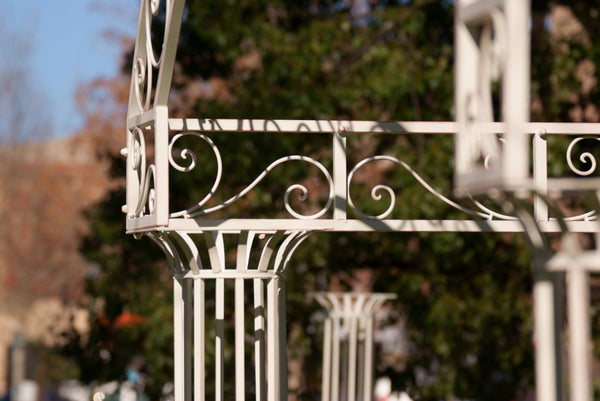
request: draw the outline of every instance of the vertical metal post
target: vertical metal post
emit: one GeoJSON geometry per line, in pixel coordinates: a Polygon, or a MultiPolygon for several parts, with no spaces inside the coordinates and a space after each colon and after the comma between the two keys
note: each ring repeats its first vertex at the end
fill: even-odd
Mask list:
{"type": "Polygon", "coordinates": [[[332,368],[331,379],[331,401],[339,401],[340,370],[340,316],[334,316],[333,318],[332,359],[331,364],[332,368]]]}
{"type": "Polygon", "coordinates": [[[268,360],[267,364],[268,378],[267,387],[268,401],[278,401],[279,393],[279,372],[278,370],[280,362],[278,351],[279,349],[279,326],[276,320],[278,316],[277,305],[277,287],[276,278],[271,278],[267,285],[267,356],[268,360]]]}
{"type": "Polygon", "coordinates": [[[224,390],[223,386],[224,382],[224,305],[225,301],[224,290],[224,279],[217,277],[216,282],[215,328],[215,401],[224,401],[224,390]]]}
{"type": "Polygon", "coordinates": [[[534,197],[534,214],[536,221],[541,222],[548,221],[548,207],[545,201],[541,197],[540,195],[547,195],[548,190],[547,173],[547,143],[544,132],[538,132],[534,134],[533,141],[533,172],[534,186],[537,193],[534,197]]]}
{"type": "Polygon", "coordinates": [[[167,225],[169,220],[169,166],[168,153],[169,145],[168,108],[165,106],[158,106],[155,110],[155,161],[157,172],[155,179],[156,207],[156,225],[167,225]]]}
{"type": "Polygon", "coordinates": [[[265,357],[265,313],[264,284],[262,279],[254,279],[254,320],[255,342],[255,373],[256,401],[266,401],[266,396],[265,357]]]}
{"type": "Polygon", "coordinates": [[[236,401],[245,401],[245,355],[244,351],[245,333],[244,304],[244,278],[236,278],[235,281],[235,368],[236,372],[235,377],[235,387],[236,401]]]}
{"type": "Polygon", "coordinates": [[[592,397],[591,367],[589,351],[590,339],[589,283],[588,273],[580,266],[571,266],[568,273],[568,319],[570,346],[569,352],[570,366],[570,401],[590,401],[592,397]]]}
{"type": "Polygon", "coordinates": [[[278,277],[276,278],[277,290],[277,302],[278,318],[277,322],[278,326],[278,337],[279,345],[278,349],[279,361],[278,372],[279,370],[279,376],[278,380],[279,384],[279,399],[284,401],[288,399],[287,388],[288,383],[287,381],[288,377],[287,364],[287,351],[286,306],[285,302],[286,296],[285,282],[284,278],[278,277]]]}
{"type": "Polygon", "coordinates": [[[194,367],[194,401],[205,401],[205,353],[206,348],[205,343],[205,284],[203,279],[194,279],[194,367]]]}
{"type": "Polygon", "coordinates": [[[557,352],[555,332],[556,324],[556,319],[554,306],[555,294],[555,288],[552,274],[539,268],[534,268],[534,287],[533,291],[534,305],[535,360],[536,382],[536,392],[538,401],[556,401],[560,399],[559,379],[556,361],[558,357],[557,352]]]}
{"type": "Polygon", "coordinates": [[[192,368],[193,356],[192,352],[193,328],[193,284],[191,279],[183,279],[183,288],[184,312],[183,310],[184,326],[184,354],[185,376],[184,374],[185,399],[190,400],[192,396],[192,368]]]}
{"type": "MultiPolygon", "coordinates": [[[[550,399],[563,400],[565,389],[563,377],[563,368],[562,319],[564,308],[562,282],[564,275],[546,271],[545,262],[537,260],[538,266],[534,266],[534,315],[536,343],[535,351],[536,355],[536,374],[537,392],[542,392],[538,399],[550,399]]],[[[548,190],[547,171],[547,143],[544,132],[536,132],[533,138],[533,178],[535,191],[534,200],[534,217],[536,222],[546,222],[549,218],[547,202],[541,197],[547,195],[548,190]]]]}
{"type": "Polygon", "coordinates": [[[372,401],[373,389],[373,329],[374,323],[373,318],[374,317],[370,316],[365,319],[366,321],[365,335],[364,346],[365,351],[364,362],[364,381],[363,388],[364,392],[363,397],[363,401],[372,401]]]}
{"type": "MultiPolygon", "coordinates": [[[[460,3],[457,2],[454,32],[455,32],[455,67],[454,71],[455,91],[454,101],[456,110],[456,120],[459,125],[458,129],[459,133],[467,132],[467,122],[473,117],[474,109],[478,106],[474,98],[477,91],[477,80],[473,76],[473,68],[477,65],[478,55],[478,48],[464,20],[458,18],[458,13],[461,5],[467,5],[474,2],[474,0],[460,0],[460,3]]],[[[455,175],[456,179],[470,172],[472,168],[473,145],[470,141],[466,141],[460,136],[456,134],[455,141],[455,175]]]]}
{"type": "Polygon", "coordinates": [[[506,50],[504,64],[505,71],[502,81],[502,114],[507,127],[505,148],[503,152],[503,174],[511,186],[522,185],[529,176],[529,144],[524,125],[529,122],[530,106],[530,34],[529,29],[531,9],[530,0],[504,0],[504,9],[506,24],[506,45],[510,50],[506,50]]]}
{"type": "Polygon", "coordinates": [[[331,365],[332,355],[332,317],[327,317],[324,322],[323,358],[322,379],[322,386],[321,401],[330,401],[331,388],[330,385],[332,381],[331,378],[331,371],[332,363],[331,365]]]}
{"type": "Polygon", "coordinates": [[[339,130],[334,133],[333,138],[333,177],[335,193],[333,217],[337,220],[344,220],[347,216],[347,182],[346,147],[346,126],[340,126],[339,130]]]}
{"type": "Polygon", "coordinates": [[[174,401],[186,401],[185,398],[185,351],[184,346],[185,342],[184,321],[184,308],[183,279],[175,278],[174,281],[173,293],[174,311],[174,401]]]}
{"type": "Polygon", "coordinates": [[[358,330],[357,317],[349,317],[348,350],[348,392],[347,401],[356,401],[356,390],[357,368],[357,359],[358,337],[358,330]]]}

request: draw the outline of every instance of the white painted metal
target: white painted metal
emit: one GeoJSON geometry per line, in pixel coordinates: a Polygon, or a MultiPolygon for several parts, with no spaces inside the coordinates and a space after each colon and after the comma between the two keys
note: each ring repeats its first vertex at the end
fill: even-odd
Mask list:
{"type": "Polygon", "coordinates": [[[245,326],[244,289],[244,278],[236,278],[235,281],[235,364],[236,368],[235,385],[236,400],[245,401],[245,393],[246,389],[245,376],[245,326]]]}
{"type": "MultiPolygon", "coordinates": [[[[549,261],[548,266],[551,270],[567,271],[567,290],[569,354],[569,379],[570,401],[589,401],[593,399],[591,354],[590,349],[591,340],[589,296],[589,275],[588,270],[594,269],[583,264],[590,260],[595,264],[600,263],[600,258],[596,252],[582,252],[575,236],[569,232],[563,236],[561,253],[549,261]]],[[[600,240],[597,235],[596,241],[600,240]]]]}
{"type": "MultiPolygon", "coordinates": [[[[212,120],[210,125],[203,120],[168,119],[171,132],[181,132],[170,139],[170,148],[181,135],[192,135],[210,144],[217,159],[219,173],[210,194],[189,209],[180,211],[170,211],[163,229],[191,232],[242,230],[252,229],[255,224],[253,220],[233,219],[213,220],[209,217],[215,211],[224,209],[251,191],[275,166],[285,163],[305,163],[317,167],[330,188],[330,197],[321,211],[308,217],[295,212],[289,203],[290,191],[294,189],[307,190],[298,184],[291,185],[285,195],[285,207],[293,219],[261,219],[261,227],[276,229],[350,231],[504,231],[511,232],[523,230],[518,222],[504,223],[517,218],[504,215],[500,212],[482,208],[480,204],[461,204],[431,187],[423,177],[401,159],[388,155],[370,157],[357,164],[350,172],[346,173],[345,142],[353,140],[353,136],[363,133],[377,133],[411,135],[422,134],[456,135],[457,124],[451,123],[405,122],[348,122],[304,120],[212,120]],[[221,166],[219,152],[206,135],[211,132],[224,130],[244,133],[251,129],[261,132],[295,132],[312,129],[317,134],[331,135],[335,160],[332,174],[317,160],[301,155],[291,155],[271,163],[257,179],[241,192],[222,204],[208,208],[202,208],[219,186],[221,166]],[[379,161],[392,162],[409,173],[440,201],[464,212],[466,219],[429,221],[388,219],[395,206],[395,195],[393,189],[381,184],[375,187],[390,194],[386,212],[377,216],[369,216],[362,213],[349,196],[348,190],[355,171],[365,164],[379,161]],[[344,134],[326,131],[331,127],[343,127],[344,134]],[[351,218],[346,211],[348,207],[358,219],[351,218]]],[[[589,169],[579,171],[572,161],[575,145],[584,139],[581,135],[596,134],[600,131],[598,124],[530,123],[525,126],[529,136],[534,143],[533,151],[534,165],[532,188],[542,192],[554,192],[574,185],[581,189],[593,189],[598,184],[590,180],[566,182],[547,178],[547,160],[545,143],[540,132],[544,132],[545,138],[555,135],[575,136],[565,156],[568,165],[575,174],[586,176],[595,170],[595,159],[587,153],[581,154],[579,158],[587,157],[589,169]]],[[[127,221],[128,231],[132,233],[156,229],[165,222],[164,218],[157,217],[158,207],[142,207],[147,203],[160,201],[153,186],[154,176],[168,176],[168,171],[162,172],[155,163],[148,166],[145,154],[137,170],[145,168],[151,172],[139,178],[147,184],[139,183],[137,191],[141,193],[135,204],[127,205],[126,210],[140,211],[138,215],[129,213],[127,221]]],[[[583,222],[571,228],[577,232],[596,232],[596,223],[588,223],[595,218],[595,211],[590,211],[573,220],[583,222]]],[[[193,162],[188,167],[180,165],[171,157],[168,162],[172,168],[184,171],[193,171],[195,156],[189,149],[183,149],[180,153],[193,162]]],[[[132,155],[145,153],[144,136],[138,133],[131,142],[138,143],[125,153],[132,155]]],[[[495,132],[505,132],[507,125],[502,123],[492,123],[488,126],[495,132]]],[[[544,223],[549,220],[545,213],[535,212],[539,220],[544,223]]],[[[553,231],[552,224],[544,224],[544,230],[553,231]]],[[[539,199],[535,204],[536,209],[545,206],[539,199]]]]}
{"type": "Polygon", "coordinates": [[[529,120],[530,52],[529,26],[530,0],[457,0],[455,6],[455,104],[458,127],[455,155],[455,192],[462,196],[472,193],[485,192],[498,186],[515,189],[528,185],[529,171],[529,144],[526,133],[526,124],[529,120]],[[493,113],[492,84],[501,80],[500,116],[495,117],[493,113]],[[495,121],[504,121],[506,125],[502,147],[497,138],[497,131],[489,130],[486,125],[495,121]]]}
{"type": "Polygon", "coordinates": [[[346,156],[346,126],[342,125],[338,131],[337,130],[333,136],[333,181],[335,186],[334,191],[334,200],[333,204],[334,208],[333,215],[333,220],[343,220],[347,219],[347,204],[348,194],[346,156]]]}
{"type": "MultiPolygon", "coordinates": [[[[578,155],[588,168],[583,170],[572,162],[576,146],[590,134],[598,141],[599,124],[529,123],[529,0],[456,0],[456,122],[384,122],[372,121],[220,119],[169,118],[168,99],[185,0],[164,0],[166,15],[162,47],[151,44],[150,27],[162,1],[141,0],[127,118],[127,146],[121,153],[127,157],[126,203],[123,208],[128,233],[147,234],[166,254],[174,276],[174,380],[176,401],[206,401],[206,380],[215,380],[215,401],[233,396],[225,393],[225,348],[233,344],[235,365],[235,400],[246,400],[245,317],[248,312],[244,301],[247,279],[253,283],[254,361],[256,401],[287,400],[284,271],[293,253],[310,231],[487,232],[525,232],[534,248],[534,318],[536,341],[536,392],[539,401],[557,401],[565,398],[562,368],[562,271],[567,271],[571,400],[586,401],[591,398],[589,372],[589,271],[600,271],[600,259],[596,251],[562,252],[551,258],[544,233],[599,233],[595,209],[569,218],[553,218],[548,213],[549,196],[564,190],[598,191],[599,181],[575,179],[561,181],[548,177],[546,140],[554,135],[574,136],[564,158],[571,172],[582,178],[596,171],[596,159],[589,152],[578,155]],[[456,194],[463,195],[490,190],[533,195],[533,212],[516,208],[512,216],[477,203],[459,201],[432,188],[421,174],[395,155],[376,155],[365,158],[352,168],[347,164],[347,145],[362,134],[385,135],[455,135],[456,194]],[[290,155],[271,162],[244,190],[217,206],[205,207],[219,188],[222,171],[221,154],[209,135],[226,132],[234,133],[308,132],[331,136],[333,163],[331,171],[321,161],[305,155],[290,155]],[[377,190],[390,196],[384,212],[374,217],[363,213],[353,201],[349,189],[355,172],[366,164],[384,161],[406,171],[439,201],[465,214],[462,219],[422,220],[418,218],[399,220],[389,218],[395,207],[395,190],[384,184],[375,183],[371,196],[378,201],[377,190]],[[284,207],[290,218],[250,219],[213,219],[212,213],[225,209],[256,187],[277,166],[287,163],[301,163],[316,168],[330,191],[323,209],[309,216],[295,211],[289,199],[293,190],[308,195],[307,187],[292,183],[284,195],[284,207]],[[193,171],[197,156],[189,149],[182,149],[179,163],[173,154],[180,137],[193,136],[210,146],[218,167],[210,193],[185,210],[169,209],[169,173],[193,171]],[[234,339],[225,338],[225,301],[229,298],[227,283],[233,283],[234,315],[234,339]],[[208,338],[206,287],[206,283],[215,283],[214,339],[208,338]],[[502,81],[502,116],[492,116],[491,81],[502,81]],[[238,238],[235,268],[227,268],[224,235],[238,238]],[[205,350],[215,342],[215,373],[206,371],[205,350]],[[256,265],[249,263],[252,248],[261,251],[256,265]],[[481,36],[474,38],[472,27],[480,27],[481,36]],[[146,151],[146,146],[154,148],[153,160],[146,151]],[[262,245],[254,238],[260,235],[267,239],[262,245]],[[203,268],[200,255],[211,263],[203,268]],[[161,48],[161,55],[154,54],[153,48],[161,48]],[[533,173],[528,171],[533,156],[533,173]]],[[[357,310],[375,307],[364,298],[359,302],[327,296],[331,311],[338,311],[325,320],[322,401],[357,400],[371,401],[373,319],[357,315],[357,310]],[[347,351],[341,348],[340,336],[347,335],[347,351]],[[357,350],[359,342],[365,342],[363,354],[357,350]],[[347,360],[349,366],[341,371],[342,360],[347,360]]]]}
{"type": "Polygon", "coordinates": [[[548,195],[547,164],[547,144],[544,131],[536,133],[533,140],[533,170],[534,188],[536,194],[534,200],[534,211],[535,219],[540,222],[545,222],[549,219],[547,203],[541,198],[548,195]]]}
{"type": "Polygon", "coordinates": [[[194,285],[194,372],[194,400],[199,401],[206,401],[205,377],[206,367],[205,355],[206,349],[205,332],[206,328],[205,317],[205,313],[197,313],[205,310],[205,283],[203,279],[193,279],[194,285]]]}
{"type": "Polygon", "coordinates": [[[535,278],[535,283],[533,291],[534,303],[534,324],[535,346],[536,393],[536,396],[539,401],[546,400],[559,400],[559,392],[557,386],[558,379],[556,369],[556,361],[557,359],[555,331],[556,324],[554,311],[552,306],[555,296],[555,288],[551,277],[547,273],[541,277],[539,273],[535,278]]]}
{"type": "Polygon", "coordinates": [[[266,395],[265,356],[265,312],[264,287],[263,280],[259,279],[253,279],[254,287],[254,315],[255,345],[254,349],[255,357],[255,375],[256,397],[256,401],[266,401],[266,395]]]}
{"type": "Polygon", "coordinates": [[[325,401],[371,401],[373,394],[373,321],[375,312],[385,302],[396,298],[395,294],[369,293],[340,293],[330,292],[313,294],[314,298],[326,309],[327,313],[324,323],[322,392],[321,399],[325,401]],[[348,355],[342,359],[341,355],[348,355]]]}
{"type": "Polygon", "coordinates": [[[228,362],[226,350],[232,347],[235,371],[235,390],[233,395],[236,400],[245,400],[249,389],[254,387],[257,401],[287,399],[285,282],[283,278],[293,250],[307,237],[305,232],[278,232],[266,233],[245,231],[233,234],[210,232],[192,237],[184,233],[170,232],[149,234],[165,251],[174,274],[175,386],[176,397],[180,400],[203,400],[214,395],[206,393],[206,380],[215,380],[214,400],[223,400],[233,396],[226,393],[227,378],[225,372],[228,362]],[[205,283],[210,280],[214,283],[214,337],[208,340],[206,319],[212,310],[207,310],[205,283]],[[254,316],[254,364],[247,360],[245,317],[248,313],[254,316]],[[226,263],[226,247],[225,234],[236,239],[237,258],[235,266],[230,268],[226,263]],[[233,335],[229,339],[225,324],[229,319],[225,308],[226,300],[232,298],[234,303],[234,320],[233,335]],[[207,347],[214,340],[215,368],[214,375],[205,370],[205,354],[207,347]],[[246,282],[252,282],[253,302],[247,306],[245,302],[246,282]],[[250,366],[254,371],[255,385],[248,385],[246,378],[246,368],[250,366]],[[257,264],[250,264],[252,248],[261,253],[257,264]],[[205,258],[210,261],[210,266],[203,267],[200,255],[205,243],[205,258]]]}
{"type": "Polygon", "coordinates": [[[224,343],[225,339],[224,330],[224,318],[225,301],[224,280],[220,278],[216,278],[216,294],[215,303],[216,307],[215,314],[215,401],[224,401],[224,343]]]}
{"type": "Polygon", "coordinates": [[[184,346],[185,342],[184,333],[184,310],[183,287],[183,280],[174,279],[174,294],[173,292],[174,301],[174,385],[175,401],[185,401],[185,351],[184,346]]]}
{"type": "Polygon", "coordinates": [[[589,281],[588,272],[578,269],[569,271],[567,278],[568,291],[569,332],[570,342],[569,354],[570,358],[570,400],[575,401],[589,401],[593,399],[591,373],[590,348],[591,341],[590,336],[589,281]]]}
{"type": "Polygon", "coordinates": [[[322,377],[321,400],[326,401],[331,393],[331,388],[332,378],[331,374],[332,368],[332,347],[331,343],[333,319],[330,317],[326,317],[324,321],[324,334],[323,349],[322,372],[322,377]]]}

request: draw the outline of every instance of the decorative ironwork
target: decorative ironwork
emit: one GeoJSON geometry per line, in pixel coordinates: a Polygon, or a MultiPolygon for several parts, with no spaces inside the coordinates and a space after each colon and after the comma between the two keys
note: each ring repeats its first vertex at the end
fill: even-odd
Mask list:
{"type": "MultiPolygon", "coordinates": [[[[165,252],[174,276],[175,400],[204,399],[205,280],[215,280],[215,318],[215,399],[223,399],[223,361],[225,280],[234,280],[235,314],[236,401],[245,400],[244,345],[244,280],[254,281],[256,384],[257,400],[287,400],[285,348],[285,289],[283,274],[295,250],[312,231],[525,232],[536,250],[534,296],[536,308],[536,370],[538,396],[545,401],[557,401],[560,390],[555,335],[556,326],[550,318],[556,294],[548,269],[566,269],[576,277],[570,294],[573,314],[587,315],[585,301],[573,302],[577,292],[589,284],[581,269],[600,269],[599,256],[582,253],[567,243],[568,255],[562,254],[548,264],[546,232],[598,233],[595,209],[570,218],[551,218],[547,198],[550,191],[564,189],[547,175],[547,152],[544,135],[576,135],[566,151],[567,164],[574,174],[587,177],[596,171],[596,157],[585,151],[578,158],[588,169],[577,169],[572,160],[575,146],[587,135],[600,142],[598,124],[529,123],[529,0],[456,0],[456,122],[387,122],[367,121],[170,119],[168,103],[178,38],[184,10],[184,0],[142,0],[133,62],[127,121],[127,148],[122,152],[127,158],[127,231],[137,235],[147,234],[165,252]],[[349,172],[346,145],[357,134],[398,135],[449,134],[456,136],[455,193],[467,200],[472,193],[500,193],[509,205],[521,202],[514,194],[534,197],[533,208],[515,207],[514,217],[494,210],[473,198],[474,209],[466,207],[435,189],[407,163],[394,155],[372,155],[360,161],[349,172]],[[208,134],[217,131],[244,132],[314,132],[331,136],[333,164],[330,172],[321,161],[306,155],[286,155],[271,162],[245,189],[216,205],[207,207],[218,191],[223,172],[221,153],[208,134]],[[389,161],[403,168],[436,199],[466,214],[466,220],[392,219],[397,194],[389,184],[377,183],[370,190],[371,199],[381,202],[387,194],[386,210],[374,216],[361,212],[348,191],[357,171],[367,163],[389,161]],[[292,162],[314,167],[329,185],[324,207],[309,216],[294,210],[290,196],[297,194],[300,202],[307,200],[309,189],[300,183],[290,183],[283,195],[283,204],[292,219],[209,219],[211,213],[225,209],[257,187],[274,168],[292,162]],[[188,174],[201,162],[191,148],[181,149],[177,161],[174,154],[177,142],[187,136],[195,136],[210,147],[218,168],[207,195],[186,210],[171,211],[169,201],[169,169],[188,174]],[[152,43],[152,22],[163,5],[165,18],[162,43],[152,43]],[[235,268],[227,266],[224,235],[237,236],[235,268]],[[492,89],[494,82],[501,82],[500,123],[495,122],[492,89]],[[528,169],[533,158],[533,175],[528,169]],[[252,254],[261,254],[253,263],[252,254]]],[[[573,399],[588,399],[586,336],[582,334],[581,315],[573,329],[572,367],[573,399]]],[[[583,185],[572,180],[569,189],[598,191],[599,184],[593,182],[583,185]]]]}
{"type": "MultiPolygon", "coordinates": [[[[284,194],[284,205],[289,214],[298,219],[313,219],[321,217],[329,210],[334,198],[333,185],[333,180],[327,169],[320,163],[311,157],[299,155],[292,155],[279,158],[267,166],[259,176],[254,179],[245,189],[218,205],[208,208],[202,209],[201,207],[213,197],[220,183],[222,171],[222,164],[220,155],[218,150],[212,141],[204,135],[199,134],[197,135],[210,144],[217,160],[217,174],[213,185],[209,193],[200,201],[195,205],[183,211],[172,213],[170,217],[178,217],[191,218],[208,214],[223,209],[242,198],[258,185],[274,168],[287,162],[299,161],[307,163],[318,168],[325,178],[329,187],[329,194],[326,205],[319,211],[310,215],[303,215],[294,211],[290,203],[290,195],[295,191],[299,191],[297,198],[300,201],[305,201],[308,196],[308,190],[303,184],[293,184],[288,187],[284,194]]],[[[193,170],[195,163],[195,156],[193,152],[187,149],[180,151],[183,158],[191,157],[192,162],[188,167],[184,168],[177,164],[171,159],[171,165],[178,170],[187,172],[193,170]]]]}
{"type": "MultiPolygon", "coordinates": [[[[178,119],[168,119],[169,133],[163,134],[169,137],[164,167],[159,168],[156,162],[148,162],[146,139],[150,135],[156,142],[158,122],[154,119],[142,122],[130,128],[130,139],[127,154],[129,159],[128,164],[134,178],[133,201],[127,207],[129,221],[156,214],[158,199],[156,184],[159,176],[168,176],[169,167],[180,173],[193,174],[200,161],[195,151],[189,146],[177,147],[184,138],[196,138],[207,146],[215,167],[210,189],[199,201],[184,210],[168,211],[168,221],[208,218],[213,212],[222,211],[254,190],[275,168],[291,163],[303,163],[316,169],[326,186],[326,195],[320,208],[309,214],[302,213],[294,209],[291,201],[294,194],[300,203],[308,198],[309,189],[300,183],[289,184],[282,196],[284,209],[292,219],[306,221],[305,230],[316,229],[309,222],[324,219],[331,221],[334,231],[338,222],[352,220],[346,215],[345,208],[361,221],[403,222],[390,218],[396,207],[397,192],[387,183],[372,183],[369,196],[377,202],[386,202],[383,212],[373,215],[363,212],[355,199],[357,191],[349,191],[356,173],[369,163],[386,162],[398,165],[406,171],[429,193],[441,202],[463,213],[470,219],[480,219],[490,222],[509,222],[518,219],[470,197],[459,201],[442,193],[429,184],[425,178],[406,162],[393,155],[378,155],[370,156],[358,162],[347,172],[335,175],[327,169],[321,161],[305,155],[290,155],[280,157],[271,162],[242,190],[236,194],[231,194],[217,204],[209,205],[219,190],[224,171],[221,152],[210,136],[210,132],[237,129],[243,132],[282,132],[298,132],[297,129],[323,134],[331,137],[335,148],[336,134],[329,131],[330,127],[342,126],[341,122],[326,121],[316,124],[309,120],[280,120],[276,121],[260,120],[212,120],[202,131],[173,128],[181,126],[178,119]],[[343,219],[330,217],[335,200],[343,203],[343,219]]],[[[447,135],[454,134],[454,126],[449,123],[440,126],[435,123],[393,122],[383,131],[387,135],[414,135],[424,132],[447,135]]],[[[568,133],[559,123],[532,123],[529,132],[535,132],[545,127],[546,135],[568,135],[572,133],[591,133],[597,127],[593,124],[572,124],[568,133]]],[[[589,175],[595,171],[595,157],[589,152],[582,153],[579,160],[591,166],[586,170],[579,170],[572,162],[573,154],[577,144],[586,139],[600,140],[589,137],[577,137],[571,141],[566,154],[566,159],[570,169],[580,175],[589,175]]],[[[344,141],[352,141],[355,135],[376,133],[383,122],[360,122],[345,130],[344,141]]],[[[596,219],[596,210],[591,210],[564,219],[570,222],[588,222],[596,219]]],[[[553,182],[546,174],[534,171],[534,177],[551,192],[553,182]]],[[[534,150],[534,157],[546,165],[547,151],[545,147],[534,150]]],[[[335,165],[346,165],[347,159],[345,147],[334,162],[335,165]]],[[[198,120],[187,120],[185,125],[200,127],[203,123],[198,120]]],[[[492,126],[495,131],[502,131],[506,126],[499,124],[492,126]]],[[[210,158],[203,154],[203,163],[210,158]]],[[[245,229],[246,225],[240,225],[238,229],[245,229]]]]}
{"type": "Polygon", "coordinates": [[[137,175],[137,179],[140,184],[137,204],[134,209],[133,216],[139,217],[145,214],[153,215],[155,211],[155,190],[152,185],[155,179],[156,171],[156,167],[154,164],[146,165],[146,153],[145,140],[143,132],[140,128],[136,127],[133,129],[131,156],[130,160],[132,169],[137,175]]]}
{"type": "Polygon", "coordinates": [[[596,171],[596,159],[594,155],[589,152],[584,152],[580,154],[579,159],[583,164],[589,164],[589,168],[585,170],[578,169],[573,163],[572,158],[572,153],[574,148],[576,144],[586,139],[590,140],[594,140],[600,142],[600,138],[594,138],[578,137],[571,141],[568,147],[566,154],[566,158],[568,165],[572,171],[578,175],[583,176],[588,176],[592,174],[596,171]]]}
{"type": "MultiPolygon", "coordinates": [[[[409,172],[427,191],[445,203],[460,211],[476,216],[487,219],[495,217],[500,217],[510,219],[510,216],[503,216],[484,207],[480,203],[476,203],[479,207],[488,212],[487,214],[481,213],[464,207],[453,201],[442,194],[429,185],[412,167],[405,162],[392,156],[382,155],[369,157],[360,162],[353,168],[348,176],[348,187],[352,181],[353,176],[357,170],[367,163],[375,161],[389,161],[397,164],[401,166],[409,172]]],[[[380,191],[386,192],[390,199],[388,207],[385,212],[375,216],[366,215],[359,211],[354,204],[350,195],[348,195],[348,203],[352,211],[364,219],[384,219],[390,215],[394,208],[396,196],[394,191],[387,185],[380,184],[374,186],[371,191],[371,197],[377,201],[381,200],[380,191]]]]}

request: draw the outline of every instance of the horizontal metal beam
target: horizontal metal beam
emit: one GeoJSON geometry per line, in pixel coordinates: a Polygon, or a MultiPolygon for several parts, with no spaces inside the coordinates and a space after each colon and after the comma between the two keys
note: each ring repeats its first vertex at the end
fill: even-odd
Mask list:
{"type": "MultiPolygon", "coordinates": [[[[339,131],[341,127],[347,133],[385,133],[408,134],[456,134],[458,127],[455,122],[401,121],[355,121],[331,120],[303,120],[281,119],[219,119],[169,118],[169,127],[172,131],[235,132],[246,132],[269,133],[273,132],[290,133],[297,132],[330,133],[339,131]]],[[[525,131],[533,134],[541,132],[548,135],[558,134],[563,135],[600,135],[600,123],[565,123],[543,122],[525,123],[525,131]]],[[[501,133],[506,131],[506,123],[495,122],[482,124],[482,128],[489,131],[501,133]]]]}
{"type": "MultiPolygon", "coordinates": [[[[167,226],[155,228],[152,230],[194,233],[209,231],[218,231],[224,233],[235,233],[246,230],[252,230],[267,233],[278,231],[314,231],[347,232],[355,231],[360,232],[382,231],[389,232],[524,232],[521,222],[514,220],[509,221],[495,220],[490,221],[484,220],[368,220],[351,219],[347,220],[321,219],[310,220],[292,219],[228,219],[224,220],[206,219],[181,219],[170,219],[167,226]]],[[[579,233],[595,233],[600,231],[600,224],[596,221],[572,221],[566,223],[570,232],[579,233]]],[[[538,222],[542,232],[562,232],[559,225],[556,221],[538,222]]],[[[145,232],[145,228],[137,229],[133,226],[128,229],[128,233],[145,232]]]]}

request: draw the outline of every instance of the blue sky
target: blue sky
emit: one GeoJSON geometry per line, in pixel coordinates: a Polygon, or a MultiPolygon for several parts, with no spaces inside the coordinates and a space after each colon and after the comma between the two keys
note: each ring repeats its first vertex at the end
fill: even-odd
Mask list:
{"type": "Polygon", "coordinates": [[[47,102],[52,118],[54,136],[66,136],[81,126],[82,120],[78,115],[74,103],[74,95],[78,86],[98,77],[109,77],[117,75],[121,49],[119,41],[113,36],[106,34],[110,32],[133,38],[135,34],[139,4],[139,0],[0,0],[0,4],[3,14],[0,20],[7,25],[11,32],[30,36],[29,68],[38,89],[47,102]]]}

